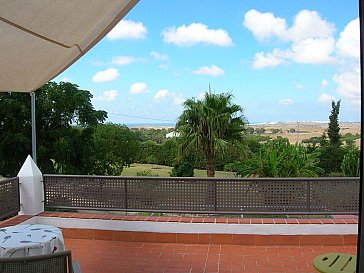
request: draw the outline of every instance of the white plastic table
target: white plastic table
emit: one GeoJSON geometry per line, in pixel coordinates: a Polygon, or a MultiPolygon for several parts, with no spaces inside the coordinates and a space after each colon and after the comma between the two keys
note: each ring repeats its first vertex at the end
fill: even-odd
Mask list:
{"type": "Polygon", "coordinates": [[[58,228],[53,226],[36,224],[24,224],[20,225],[12,226],[4,228],[0,228],[0,258],[31,256],[46,254],[49,254],[65,250],[63,236],[61,230],[58,228]]]}

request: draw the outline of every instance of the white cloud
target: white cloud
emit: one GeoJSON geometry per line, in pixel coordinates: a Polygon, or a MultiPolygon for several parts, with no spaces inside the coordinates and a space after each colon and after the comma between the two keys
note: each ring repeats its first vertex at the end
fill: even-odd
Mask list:
{"type": "Polygon", "coordinates": [[[335,74],[333,77],[334,82],[337,84],[337,91],[341,96],[349,101],[353,104],[357,104],[360,103],[361,94],[360,93],[360,72],[359,67],[357,70],[344,72],[340,74],[335,74]]]}
{"type": "Polygon", "coordinates": [[[294,101],[292,99],[288,98],[287,99],[283,99],[278,101],[279,104],[281,105],[290,106],[288,105],[293,105],[294,103],[294,101]]]}
{"type": "Polygon", "coordinates": [[[105,101],[112,101],[116,100],[116,99],[118,95],[118,91],[114,90],[110,90],[108,91],[104,91],[101,96],[96,96],[95,95],[94,100],[105,101]]]}
{"type": "Polygon", "coordinates": [[[327,38],[332,37],[335,30],[335,28],[333,24],[321,18],[321,17],[316,11],[302,10],[297,13],[292,27],[286,30],[281,34],[283,39],[294,41],[300,41],[307,38],[327,38]]]}
{"type": "Polygon", "coordinates": [[[259,40],[264,40],[276,36],[280,37],[284,32],[287,28],[285,19],[277,17],[275,17],[273,13],[262,13],[254,9],[252,9],[245,14],[244,19],[243,25],[251,31],[255,37],[259,40]]]}
{"type": "Polygon", "coordinates": [[[278,49],[276,49],[272,52],[267,53],[261,52],[255,54],[255,58],[253,64],[253,68],[258,69],[260,69],[268,67],[273,67],[277,66],[286,62],[285,59],[285,54],[278,49]]]}
{"type": "Polygon", "coordinates": [[[327,87],[329,83],[327,79],[323,79],[321,83],[321,87],[322,89],[326,88],[326,85],[327,87]]]}
{"type": "Polygon", "coordinates": [[[129,39],[144,39],[147,33],[147,30],[145,26],[140,22],[136,22],[129,20],[121,20],[110,32],[107,36],[110,40],[129,39]]]}
{"type": "Polygon", "coordinates": [[[142,82],[139,82],[132,84],[130,88],[129,93],[134,94],[146,93],[150,91],[149,90],[147,84],[142,82]]]}
{"type": "Polygon", "coordinates": [[[205,75],[209,75],[215,77],[220,76],[225,74],[224,70],[215,65],[211,65],[210,67],[206,66],[205,66],[193,71],[192,73],[194,74],[205,75]]]}
{"type": "Polygon", "coordinates": [[[334,58],[332,57],[335,47],[335,42],[334,38],[330,37],[331,38],[309,38],[305,39],[293,44],[292,49],[292,53],[291,57],[294,61],[298,63],[315,64],[334,63],[334,58]]]}
{"type": "Polygon", "coordinates": [[[112,57],[112,63],[116,65],[120,65],[120,66],[129,64],[134,63],[138,61],[139,60],[134,57],[130,56],[116,56],[112,57]]]}
{"type": "Polygon", "coordinates": [[[355,58],[359,58],[360,54],[360,35],[359,18],[355,19],[348,23],[348,24],[340,34],[340,36],[336,44],[338,51],[339,55],[346,57],[355,58]]]}
{"type": "Polygon", "coordinates": [[[155,100],[160,100],[169,96],[170,96],[170,92],[166,89],[162,89],[158,91],[157,91],[156,95],[154,97],[155,100]]]}
{"type": "Polygon", "coordinates": [[[285,18],[276,17],[273,13],[262,13],[256,10],[252,9],[245,14],[243,23],[245,27],[249,29],[257,40],[261,41],[265,41],[271,38],[275,38],[284,43],[288,43],[288,49],[284,49],[277,48],[272,51],[267,53],[263,52],[259,52],[255,54],[255,58],[252,67],[258,69],[277,66],[286,62],[291,61],[298,63],[313,64],[326,64],[335,62],[333,55],[335,51],[335,40],[333,36],[335,29],[334,25],[322,18],[316,11],[302,10],[297,13],[291,27],[288,27],[285,18]]]}
{"type": "Polygon", "coordinates": [[[273,37],[287,41],[299,41],[308,38],[326,38],[331,37],[335,29],[334,25],[321,18],[321,17],[316,11],[302,10],[297,13],[292,27],[288,28],[285,18],[276,17],[273,13],[262,13],[254,9],[251,9],[245,15],[243,25],[251,31],[257,40],[263,41],[273,37]]]}
{"type": "Polygon", "coordinates": [[[113,68],[109,68],[109,69],[102,71],[97,72],[92,78],[92,81],[95,82],[103,82],[110,81],[114,80],[120,76],[120,75],[117,69],[113,68]]]}
{"type": "Polygon", "coordinates": [[[180,46],[190,46],[201,43],[206,44],[211,44],[219,46],[229,46],[233,45],[232,40],[229,35],[225,30],[221,29],[209,29],[208,26],[200,23],[193,23],[187,26],[183,25],[177,28],[173,26],[168,28],[162,32],[164,42],[174,44],[180,46]]]}
{"type": "Polygon", "coordinates": [[[178,93],[168,91],[170,90],[164,89],[160,89],[162,90],[157,91],[156,95],[154,96],[154,100],[158,102],[163,101],[167,101],[167,103],[170,103],[178,106],[183,104],[186,99],[180,94],[178,93]]]}
{"type": "Polygon", "coordinates": [[[336,101],[336,97],[334,96],[332,96],[326,93],[322,93],[318,99],[319,102],[326,103],[330,102],[331,103],[332,101],[336,101]]]}
{"type": "Polygon", "coordinates": [[[161,54],[155,51],[151,51],[150,54],[153,58],[159,61],[166,61],[170,58],[167,55],[161,54]]]}

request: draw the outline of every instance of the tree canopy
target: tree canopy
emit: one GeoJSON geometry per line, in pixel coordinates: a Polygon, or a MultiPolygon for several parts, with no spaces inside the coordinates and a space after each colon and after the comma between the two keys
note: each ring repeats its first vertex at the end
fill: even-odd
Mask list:
{"type": "Polygon", "coordinates": [[[332,103],[332,108],[331,113],[329,117],[329,125],[327,133],[328,135],[330,144],[334,146],[338,147],[341,145],[340,134],[340,130],[338,118],[340,110],[340,101],[341,103],[340,99],[336,104],[333,100],[332,103]]]}
{"type": "Polygon", "coordinates": [[[186,100],[184,104],[184,110],[177,122],[176,129],[180,134],[181,142],[181,151],[183,155],[199,153],[203,154],[206,160],[206,165],[207,175],[211,177],[215,176],[216,160],[217,152],[224,152],[228,142],[242,143],[244,138],[244,132],[246,123],[246,119],[243,113],[242,107],[232,102],[233,97],[231,93],[215,94],[210,91],[206,92],[203,99],[199,100],[191,99],[186,100]]]}
{"type": "MultiPolygon", "coordinates": [[[[37,163],[42,172],[53,173],[57,172],[79,174],[87,174],[91,164],[89,160],[92,146],[91,137],[94,127],[105,120],[107,116],[107,112],[95,110],[91,102],[92,94],[88,91],[79,89],[77,85],[63,82],[58,83],[50,82],[36,90],[36,118],[37,140],[37,163]]],[[[1,133],[0,142],[0,173],[13,176],[17,174],[27,155],[31,153],[31,114],[29,93],[0,93],[0,129],[1,133]]]]}

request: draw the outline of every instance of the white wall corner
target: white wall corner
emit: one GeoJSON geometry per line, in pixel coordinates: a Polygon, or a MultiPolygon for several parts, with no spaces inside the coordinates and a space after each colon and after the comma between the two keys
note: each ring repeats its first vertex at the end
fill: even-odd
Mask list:
{"type": "Polygon", "coordinates": [[[41,172],[29,154],[25,161],[18,174],[19,179],[20,197],[20,210],[19,214],[31,215],[35,215],[40,213],[44,211],[44,194],[43,177],[41,172]]]}

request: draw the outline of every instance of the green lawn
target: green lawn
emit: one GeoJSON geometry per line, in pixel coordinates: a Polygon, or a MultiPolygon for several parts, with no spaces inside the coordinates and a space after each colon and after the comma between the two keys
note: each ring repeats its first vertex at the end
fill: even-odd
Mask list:
{"type": "MultiPolygon", "coordinates": [[[[170,174],[172,170],[172,167],[160,165],[152,164],[140,164],[137,163],[133,164],[129,167],[124,169],[121,175],[124,176],[136,176],[136,173],[142,171],[151,171],[152,175],[157,175],[161,177],[170,177],[170,174]]],[[[231,172],[220,171],[216,171],[215,177],[227,178],[231,178],[235,175],[231,172]]],[[[194,176],[197,177],[207,177],[206,170],[203,170],[195,169],[194,176]]]]}

